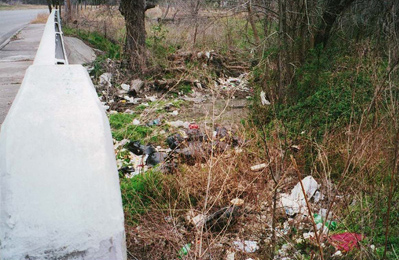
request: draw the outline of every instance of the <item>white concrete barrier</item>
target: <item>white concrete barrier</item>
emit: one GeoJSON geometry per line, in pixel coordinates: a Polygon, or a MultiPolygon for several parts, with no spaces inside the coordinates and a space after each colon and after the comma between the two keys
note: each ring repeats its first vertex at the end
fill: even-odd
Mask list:
{"type": "Polygon", "coordinates": [[[68,66],[31,66],[27,71],[20,90],[1,129],[0,142],[0,260],[50,259],[120,260],[126,258],[124,228],[124,222],[118,176],[109,123],[86,70],[80,65],[68,66]]]}
{"type": "Polygon", "coordinates": [[[54,9],[51,13],[47,21],[43,35],[34,61],[34,65],[50,65],[63,64],[67,65],[68,61],[66,55],[62,55],[62,53],[65,54],[65,49],[63,41],[63,35],[57,9],[54,9]]]}
{"type": "MultiPolygon", "coordinates": [[[[126,260],[124,220],[118,174],[109,123],[87,71],[80,65],[55,65],[54,55],[42,54],[27,71],[17,96],[2,126],[0,133],[0,260],[54,260],[126,260]]],[[[40,49],[47,45],[52,46],[44,34],[40,49]]]]}

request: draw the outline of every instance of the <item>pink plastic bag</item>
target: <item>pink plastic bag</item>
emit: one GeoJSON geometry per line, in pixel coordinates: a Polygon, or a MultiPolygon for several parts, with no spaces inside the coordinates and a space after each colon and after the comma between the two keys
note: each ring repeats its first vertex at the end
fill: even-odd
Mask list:
{"type": "Polygon", "coordinates": [[[358,248],[359,246],[358,242],[364,239],[363,235],[354,233],[344,232],[346,233],[336,234],[329,236],[329,240],[332,245],[338,250],[348,252],[352,250],[356,247],[358,248]]]}

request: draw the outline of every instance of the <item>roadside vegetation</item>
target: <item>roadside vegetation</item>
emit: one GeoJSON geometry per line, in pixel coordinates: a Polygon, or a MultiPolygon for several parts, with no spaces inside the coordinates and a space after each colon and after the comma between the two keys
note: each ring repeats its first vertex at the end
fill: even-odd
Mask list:
{"type": "Polygon", "coordinates": [[[328,1],[315,2],[282,0],[272,1],[266,6],[265,1],[176,1],[159,1],[159,5],[146,12],[145,63],[139,63],[141,73],[134,71],[125,48],[126,32],[124,20],[116,5],[77,5],[64,28],[64,34],[79,37],[98,51],[97,61],[87,65],[101,101],[106,106],[114,140],[124,208],[129,259],[399,259],[399,197],[398,186],[399,134],[399,79],[398,6],[395,2],[363,1],[328,1]],[[292,215],[281,199],[308,176],[312,176],[317,182],[317,191],[305,195],[306,207],[292,215]],[[146,160],[156,153],[137,155],[137,148],[144,150],[154,148],[161,157],[166,154],[159,164],[148,164],[146,160]],[[337,237],[343,234],[359,235],[351,248],[345,248],[337,237]],[[243,246],[245,241],[255,242],[255,247],[243,246]],[[323,224],[316,223],[320,214],[323,224]]]}

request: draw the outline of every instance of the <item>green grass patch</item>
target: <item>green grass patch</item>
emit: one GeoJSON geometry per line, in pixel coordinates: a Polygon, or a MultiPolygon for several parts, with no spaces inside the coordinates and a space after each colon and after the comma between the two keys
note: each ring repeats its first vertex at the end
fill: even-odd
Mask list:
{"type": "Polygon", "coordinates": [[[118,114],[113,114],[109,116],[109,119],[112,131],[113,138],[119,141],[123,139],[140,140],[144,140],[150,138],[151,134],[154,130],[152,127],[143,126],[139,125],[133,125],[133,121],[136,115],[132,114],[116,113],[118,114]]]}
{"type": "Polygon", "coordinates": [[[122,196],[122,200],[124,208],[125,214],[125,219],[132,224],[137,223],[139,216],[147,212],[151,206],[159,207],[164,203],[163,192],[163,185],[164,175],[154,169],[155,170],[148,171],[144,174],[139,174],[131,178],[121,178],[120,183],[122,196]]]}
{"type": "Polygon", "coordinates": [[[94,32],[90,32],[65,26],[63,29],[63,33],[68,36],[73,36],[81,39],[87,43],[94,48],[98,49],[105,52],[105,57],[113,59],[120,59],[122,54],[122,46],[113,42],[105,37],[99,33],[95,31],[94,32]]]}

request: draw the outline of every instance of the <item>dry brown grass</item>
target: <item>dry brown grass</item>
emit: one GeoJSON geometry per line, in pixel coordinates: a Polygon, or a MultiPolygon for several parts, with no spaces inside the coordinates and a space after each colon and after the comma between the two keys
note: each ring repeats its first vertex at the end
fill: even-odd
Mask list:
{"type": "MultiPolygon", "coordinates": [[[[147,38],[151,40],[157,38],[163,46],[167,46],[184,51],[186,50],[190,51],[194,49],[207,50],[219,50],[223,49],[225,52],[232,51],[245,51],[246,55],[253,55],[249,54],[255,46],[252,39],[248,34],[249,28],[244,15],[241,13],[234,13],[229,11],[219,12],[214,12],[210,10],[202,10],[197,18],[193,18],[189,10],[173,8],[157,7],[146,12],[146,24],[147,38]],[[167,18],[159,22],[157,18],[167,18]]],[[[124,43],[125,36],[124,19],[116,6],[89,6],[73,10],[72,15],[72,23],[67,26],[88,31],[96,31],[115,42],[124,43]]]]}
{"type": "Polygon", "coordinates": [[[35,19],[30,23],[33,24],[45,24],[47,22],[49,15],[48,13],[39,13],[35,19]]]}
{"type": "Polygon", "coordinates": [[[47,6],[45,5],[37,5],[19,4],[12,4],[12,5],[4,3],[0,3],[0,10],[18,10],[35,9],[47,9],[47,6]]]}
{"type": "MultiPolygon", "coordinates": [[[[190,253],[183,259],[224,259],[226,252],[226,245],[230,245],[235,240],[251,239],[258,240],[262,235],[266,235],[266,230],[269,226],[270,217],[261,218],[262,215],[267,216],[267,208],[264,204],[270,201],[269,177],[266,170],[253,173],[249,168],[256,162],[262,161],[258,154],[251,152],[254,147],[247,144],[236,149],[228,150],[219,154],[212,155],[205,161],[199,160],[193,165],[181,164],[176,173],[164,180],[162,196],[165,204],[159,204],[155,201],[148,213],[141,216],[138,225],[127,225],[127,243],[131,259],[176,259],[179,251],[184,244],[192,243],[190,253]],[[210,215],[218,210],[230,205],[230,201],[235,198],[240,198],[245,201],[244,206],[239,209],[238,215],[220,226],[206,227],[195,227],[190,219],[199,214],[210,215]]],[[[246,133],[243,128],[239,137],[245,138],[246,133]]]]}

